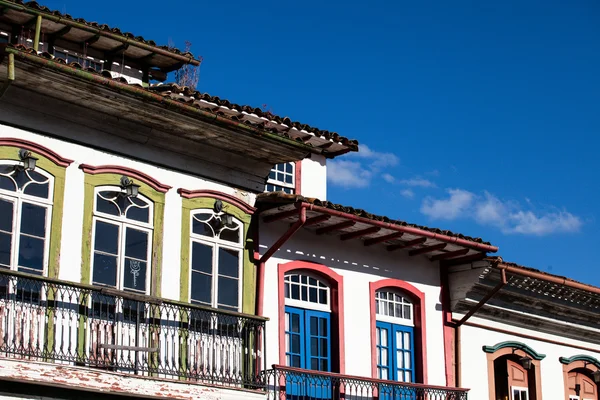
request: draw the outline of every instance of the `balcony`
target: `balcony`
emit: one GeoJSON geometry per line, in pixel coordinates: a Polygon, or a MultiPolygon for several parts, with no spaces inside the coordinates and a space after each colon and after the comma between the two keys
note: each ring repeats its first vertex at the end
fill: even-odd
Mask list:
{"type": "Polygon", "coordinates": [[[449,388],[374,379],[322,372],[305,370],[281,366],[273,366],[271,370],[264,371],[263,375],[267,393],[267,400],[326,400],[380,400],[467,400],[467,389],[449,388]]]}
{"type": "Polygon", "coordinates": [[[0,357],[27,362],[32,361],[93,369],[99,372],[117,373],[246,389],[258,389],[262,388],[259,372],[263,358],[259,353],[264,344],[265,319],[247,315],[218,310],[120,291],[58,281],[0,269],[0,357]]]}

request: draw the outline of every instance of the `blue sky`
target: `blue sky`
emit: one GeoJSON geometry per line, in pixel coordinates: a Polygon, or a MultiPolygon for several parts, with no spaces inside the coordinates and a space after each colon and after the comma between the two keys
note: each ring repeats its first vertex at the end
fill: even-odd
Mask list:
{"type": "Polygon", "coordinates": [[[600,244],[597,216],[599,208],[598,152],[600,125],[600,4],[596,1],[417,1],[373,1],[369,2],[313,1],[214,2],[173,0],[169,3],[146,0],[87,2],[78,0],[42,1],[44,5],[73,15],[108,24],[166,45],[170,40],[182,48],[185,40],[192,41],[194,53],[203,57],[199,90],[242,104],[265,105],[274,113],[360,140],[362,152],[329,163],[329,199],[406,221],[479,236],[498,246],[504,259],[600,286],[600,266],[595,253],[600,244]]]}

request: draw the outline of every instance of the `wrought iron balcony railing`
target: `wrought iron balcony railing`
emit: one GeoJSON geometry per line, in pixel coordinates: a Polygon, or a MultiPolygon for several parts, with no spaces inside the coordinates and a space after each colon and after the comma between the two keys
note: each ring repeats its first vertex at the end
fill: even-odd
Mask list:
{"type": "Polygon", "coordinates": [[[139,375],[248,388],[262,387],[259,371],[265,369],[260,351],[265,343],[265,319],[252,316],[149,297],[126,292],[58,281],[0,269],[0,357],[77,365],[139,375]]]}
{"type": "Polygon", "coordinates": [[[282,399],[291,400],[396,400],[467,400],[467,389],[441,387],[382,380],[300,369],[274,365],[270,370],[263,371],[263,376],[267,392],[267,400],[278,400],[282,399]]]}

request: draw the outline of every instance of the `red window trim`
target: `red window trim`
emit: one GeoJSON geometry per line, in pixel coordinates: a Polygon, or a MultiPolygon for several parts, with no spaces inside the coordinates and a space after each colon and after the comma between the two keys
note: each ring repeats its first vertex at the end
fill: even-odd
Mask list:
{"type": "Polygon", "coordinates": [[[427,373],[426,331],[425,298],[425,294],[412,285],[404,281],[396,279],[385,279],[369,283],[370,295],[370,305],[371,313],[370,317],[371,333],[371,351],[372,377],[377,379],[377,356],[375,342],[376,344],[376,308],[375,295],[376,291],[385,288],[393,288],[401,290],[408,295],[413,302],[414,324],[414,338],[415,342],[414,347],[419,350],[419,354],[415,354],[415,364],[417,381],[420,378],[422,384],[427,384],[428,380],[427,373]]]}
{"type": "Polygon", "coordinates": [[[285,365],[285,308],[284,285],[284,278],[285,274],[291,271],[309,271],[317,274],[323,277],[330,286],[331,318],[332,332],[337,333],[331,337],[332,365],[332,372],[345,373],[345,357],[344,324],[343,277],[328,267],[320,264],[303,261],[293,261],[278,265],[278,287],[279,321],[279,363],[285,365]],[[337,365],[333,364],[333,361],[337,361],[337,365]],[[338,327],[334,332],[334,327],[338,327]]]}

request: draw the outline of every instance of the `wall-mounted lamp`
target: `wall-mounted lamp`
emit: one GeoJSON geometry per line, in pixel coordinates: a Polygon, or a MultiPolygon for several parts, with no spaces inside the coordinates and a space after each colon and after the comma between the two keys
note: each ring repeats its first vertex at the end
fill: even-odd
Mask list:
{"type": "Polygon", "coordinates": [[[214,204],[213,209],[216,215],[215,222],[215,228],[220,231],[225,227],[233,225],[233,216],[229,214],[223,212],[223,205],[222,201],[217,199],[214,204]]]}
{"type": "Polygon", "coordinates": [[[600,368],[592,373],[592,377],[595,383],[600,383],[600,368]]]}
{"type": "Polygon", "coordinates": [[[140,185],[135,184],[132,179],[129,178],[125,176],[122,176],[120,182],[121,189],[124,190],[126,196],[129,197],[137,197],[139,193],[139,189],[140,185]]]}
{"type": "Polygon", "coordinates": [[[529,356],[525,356],[521,358],[519,360],[522,366],[525,370],[530,370],[532,365],[532,358],[528,357],[529,356]]]}
{"type": "Polygon", "coordinates": [[[579,384],[575,384],[575,388],[574,389],[576,396],[578,396],[579,397],[581,389],[581,385],[579,384]]]}
{"type": "Polygon", "coordinates": [[[19,157],[23,165],[22,164],[22,169],[30,171],[35,169],[38,158],[32,156],[31,152],[27,150],[23,149],[19,149],[19,157]]]}

